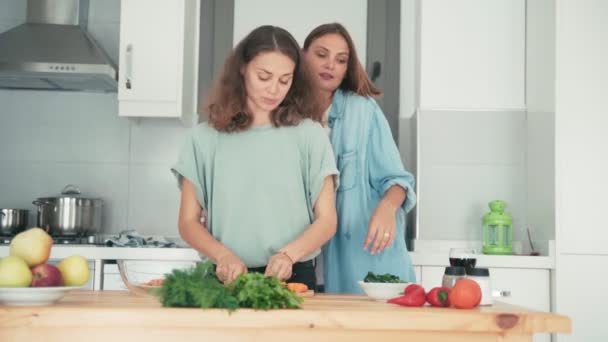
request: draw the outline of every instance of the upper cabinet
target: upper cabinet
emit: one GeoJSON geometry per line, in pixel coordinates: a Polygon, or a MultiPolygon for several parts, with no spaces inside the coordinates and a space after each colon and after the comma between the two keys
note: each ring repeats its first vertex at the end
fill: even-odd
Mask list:
{"type": "Polygon", "coordinates": [[[487,1],[467,0],[450,1],[436,0],[420,1],[420,107],[426,109],[525,109],[525,90],[526,0],[491,0],[487,1]]]}
{"type": "Polygon", "coordinates": [[[198,2],[194,0],[121,0],[120,59],[118,96],[119,104],[119,115],[126,117],[160,117],[179,118],[187,125],[191,125],[196,111],[196,92],[198,21],[198,2]]]}

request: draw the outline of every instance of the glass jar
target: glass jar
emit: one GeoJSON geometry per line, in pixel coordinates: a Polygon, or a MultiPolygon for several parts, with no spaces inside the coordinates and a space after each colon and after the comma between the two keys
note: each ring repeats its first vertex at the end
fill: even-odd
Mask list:
{"type": "Polygon", "coordinates": [[[466,277],[476,282],[480,286],[482,294],[480,305],[484,306],[493,304],[493,300],[492,293],[489,271],[487,268],[474,268],[466,270],[466,277]]]}
{"type": "Polygon", "coordinates": [[[484,254],[490,254],[503,255],[512,254],[512,217],[504,211],[506,206],[505,202],[497,200],[489,203],[490,212],[484,215],[483,220],[483,247],[482,249],[484,254]]]}
{"type": "Polygon", "coordinates": [[[459,279],[465,278],[466,272],[465,274],[465,269],[464,267],[456,266],[448,266],[450,267],[446,267],[444,273],[442,281],[442,286],[451,289],[454,285],[459,279]]]}

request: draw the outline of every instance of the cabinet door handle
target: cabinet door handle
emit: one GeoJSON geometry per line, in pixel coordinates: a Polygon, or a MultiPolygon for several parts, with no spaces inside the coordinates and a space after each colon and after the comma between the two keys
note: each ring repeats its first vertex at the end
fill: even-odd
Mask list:
{"type": "Polygon", "coordinates": [[[492,297],[503,297],[501,298],[511,297],[511,291],[509,290],[492,290],[492,297]]]}
{"type": "Polygon", "coordinates": [[[125,85],[127,89],[131,89],[132,88],[132,84],[131,80],[132,76],[132,60],[133,48],[132,44],[128,44],[126,47],[125,56],[125,78],[126,82],[125,85]]]}

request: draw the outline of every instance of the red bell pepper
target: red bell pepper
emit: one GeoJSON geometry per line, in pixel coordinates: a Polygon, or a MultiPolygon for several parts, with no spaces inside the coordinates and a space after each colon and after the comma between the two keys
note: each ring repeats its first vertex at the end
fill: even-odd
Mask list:
{"type": "Polygon", "coordinates": [[[397,304],[403,306],[418,307],[424,305],[426,301],[426,298],[424,288],[416,284],[412,284],[407,286],[404,290],[404,295],[402,296],[393,298],[388,300],[387,302],[393,304],[397,304]]]}
{"type": "Polygon", "coordinates": [[[446,287],[436,287],[432,289],[427,293],[426,299],[432,306],[441,307],[447,307],[450,305],[449,296],[449,292],[450,290],[446,287]]]}

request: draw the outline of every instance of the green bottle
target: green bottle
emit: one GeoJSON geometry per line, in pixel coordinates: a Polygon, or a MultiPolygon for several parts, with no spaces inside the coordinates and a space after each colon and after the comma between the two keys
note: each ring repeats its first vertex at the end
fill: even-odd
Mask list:
{"type": "Polygon", "coordinates": [[[489,203],[490,212],[484,215],[483,220],[483,254],[506,255],[512,254],[512,219],[511,215],[505,212],[506,204],[504,201],[496,200],[489,203]]]}

